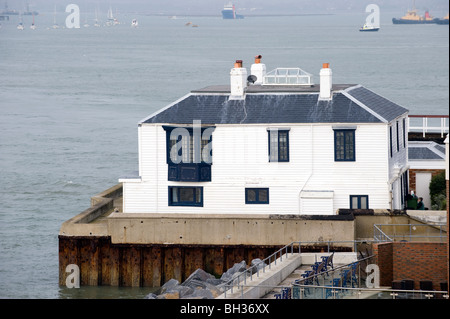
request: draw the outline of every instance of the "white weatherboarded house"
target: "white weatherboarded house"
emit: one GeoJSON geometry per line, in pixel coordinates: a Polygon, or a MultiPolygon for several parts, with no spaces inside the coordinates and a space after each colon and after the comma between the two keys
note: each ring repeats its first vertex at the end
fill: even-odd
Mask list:
{"type": "Polygon", "coordinates": [[[230,73],[230,85],[208,87],[192,92],[138,123],[139,149],[139,171],[137,176],[119,179],[123,184],[123,213],[259,214],[335,215],[338,209],[402,209],[404,196],[408,193],[407,110],[360,85],[332,84],[332,71],[326,63],[320,73],[320,85],[311,84],[311,75],[299,69],[277,69],[266,74],[265,65],[256,60],[249,75],[239,60],[230,73]]]}

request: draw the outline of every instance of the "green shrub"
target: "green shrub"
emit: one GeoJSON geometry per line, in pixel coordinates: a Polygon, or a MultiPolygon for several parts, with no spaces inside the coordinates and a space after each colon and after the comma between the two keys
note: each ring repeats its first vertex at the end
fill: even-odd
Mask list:
{"type": "Polygon", "coordinates": [[[446,210],[446,188],[445,171],[442,172],[432,177],[429,187],[431,202],[431,210],[446,210]]]}

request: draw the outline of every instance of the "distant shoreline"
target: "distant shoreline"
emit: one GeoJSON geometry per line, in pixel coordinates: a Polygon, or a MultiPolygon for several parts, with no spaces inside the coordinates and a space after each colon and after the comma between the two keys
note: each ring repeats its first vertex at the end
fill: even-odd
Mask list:
{"type": "MultiPolygon", "coordinates": [[[[258,14],[244,15],[245,18],[256,17],[273,17],[282,16],[280,17],[287,16],[318,16],[337,15],[334,13],[313,13],[309,14],[258,14]]],[[[163,13],[158,14],[150,13],[147,14],[143,13],[137,13],[138,15],[149,16],[167,16],[172,17],[170,16],[185,17],[217,17],[222,18],[222,15],[213,15],[201,14],[197,15],[193,14],[186,15],[182,15],[163,13]]],[[[127,13],[130,14],[132,13],[127,13]]]]}

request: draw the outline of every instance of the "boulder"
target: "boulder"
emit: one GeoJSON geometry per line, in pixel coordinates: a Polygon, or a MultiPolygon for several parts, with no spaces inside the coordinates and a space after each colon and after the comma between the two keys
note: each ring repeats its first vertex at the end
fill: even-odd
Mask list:
{"type": "Polygon", "coordinates": [[[224,282],[223,280],[215,278],[211,278],[213,279],[207,279],[206,282],[215,286],[217,286],[223,284],[224,282]]]}
{"type": "Polygon", "coordinates": [[[251,261],[251,265],[250,265],[252,273],[254,274],[255,273],[259,270],[262,270],[265,264],[261,259],[257,258],[251,261]]]}
{"type": "Polygon", "coordinates": [[[178,293],[179,291],[179,297],[181,298],[185,298],[183,297],[187,296],[191,295],[194,291],[195,290],[190,287],[180,285],[180,286],[177,287],[178,293]]]}
{"type": "Polygon", "coordinates": [[[163,294],[168,291],[173,289],[179,285],[179,281],[175,279],[171,279],[168,281],[162,286],[160,291],[159,294],[163,294]]]}
{"type": "MultiPolygon", "coordinates": [[[[223,293],[225,283],[234,278],[247,269],[246,261],[243,261],[235,264],[223,274],[221,278],[219,279],[201,269],[197,269],[181,284],[175,279],[171,279],[165,283],[157,293],[148,294],[144,299],[212,299],[217,297],[223,293]]],[[[252,266],[262,267],[262,262],[259,258],[252,261],[252,266]]]]}
{"type": "Polygon", "coordinates": [[[216,278],[212,275],[199,268],[200,269],[195,270],[182,284],[184,286],[191,286],[192,281],[193,282],[197,282],[202,283],[200,282],[205,282],[210,279],[214,279],[216,278]]]}
{"type": "Polygon", "coordinates": [[[229,269],[224,273],[222,275],[220,279],[226,282],[227,282],[238,275],[235,274],[238,274],[246,270],[246,264],[245,260],[244,260],[239,263],[236,263],[229,269]]]}
{"type": "Polygon", "coordinates": [[[157,296],[157,299],[178,299],[180,298],[179,291],[175,290],[171,290],[157,296]]]}
{"type": "Polygon", "coordinates": [[[188,296],[190,297],[204,299],[213,299],[214,297],[211,291],[207,289],[195,289],[192,295],[188,296]]]}

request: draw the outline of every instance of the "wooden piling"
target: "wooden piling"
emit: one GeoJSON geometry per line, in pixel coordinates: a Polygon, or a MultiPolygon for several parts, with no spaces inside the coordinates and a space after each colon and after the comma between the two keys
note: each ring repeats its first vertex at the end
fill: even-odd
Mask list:
{"type": "Polygon", "coordinates": [[[235,263],[245,260],[249,264],[253,258],[264,258],[281,247],[274,247],[217,246],[193,245],[112,244],[109,237],[82,236],[78,237],[59,235],[59,285],[65,285],[68,274],[65,270],[68,264],[78,264],[80,271],[80,285],[94,286],[159,287],[172,278],[182,282],[193,272],[199,268],[218,277],[235,263]]]}

